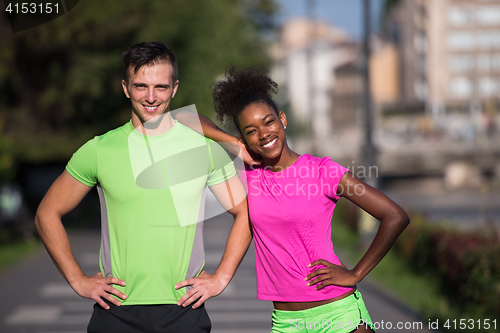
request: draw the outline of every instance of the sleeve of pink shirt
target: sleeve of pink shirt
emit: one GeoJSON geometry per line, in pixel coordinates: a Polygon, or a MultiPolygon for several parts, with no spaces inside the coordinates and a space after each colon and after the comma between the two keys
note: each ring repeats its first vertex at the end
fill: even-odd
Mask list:
{"type": "Polygon", "coordinates": [[[336,193],[342,193],[343,189],[342,188],[338,190],[339,183],[342,177],[346,172],[350,170],[333,161],[330,157],[325,157],[320,161],[319,170],[321,178],[331,186],[327,187],[330,188],[332,192],[324,194],[336,201],[342,196],[336,193]]]}

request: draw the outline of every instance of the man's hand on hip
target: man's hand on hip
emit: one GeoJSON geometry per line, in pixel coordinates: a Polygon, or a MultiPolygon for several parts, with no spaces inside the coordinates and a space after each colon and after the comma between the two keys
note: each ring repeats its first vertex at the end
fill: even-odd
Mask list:
{"type": "Polygon", "coordinates": [[[200,307],[208,298],[216,296],[220,294],[226,288],[227,284],[221,281],[214,274],[210,274],[202,270],[198,277],[185,280],[175,285],[175,289],[179,289],[190,285],[192,287],[185,295],[181,297],[177,303],[177,305],[181,306],[186,307],[196,301],[197,302],[193,305],[193,309],[200,307]]]}
{"type": "Polygon", "coordinates": [[[111,295],[114,295],[122,299],[127,299],[126,295],[110,285],[115,284],[125,286],[125,281],[119,279],[114,277],[104,277],[100,272],[91,276],[82,276],[80,280],[71,284],[71,286],[80,296],[94,300],[105,309],[109,309],[109,305],[102,299],[104,299],[119,307],[122,303],[111,295]]]}

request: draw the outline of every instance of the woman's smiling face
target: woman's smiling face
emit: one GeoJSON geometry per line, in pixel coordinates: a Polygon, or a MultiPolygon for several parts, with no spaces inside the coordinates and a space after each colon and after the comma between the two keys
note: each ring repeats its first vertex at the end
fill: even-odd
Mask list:
{"type": "Polygon", "coordinates": [[[279,159],[286,144],[284,126],[286,126],[286,115],[281,111],[277,114],[273,109],[266,104],[261,102],[257,102],[249,105],[243,109],[239,116],[238,120],[241,133],[249,148],[256,153],[260,155],[266,160],[272,160],[279,159]]]}

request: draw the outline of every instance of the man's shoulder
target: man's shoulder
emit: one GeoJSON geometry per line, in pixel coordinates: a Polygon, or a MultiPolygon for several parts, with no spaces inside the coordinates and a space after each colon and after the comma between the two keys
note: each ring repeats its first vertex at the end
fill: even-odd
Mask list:
{"type": "Polygon", "coordinates": [[[179,130],[177,132],[178,135],[184,135],[190,137],[197,138],[201,137],[204,138],[206,138],[194,130],[178,122],[176,122],[176,126],[177,126],[179,130]]]}
{"type": "Polygon", "coordinates": [[[196,146],[205,145],[205,146],[209,143],[214,143],[216,142],[202,135],[188,127],[182,124],[178,123],[176,126],[178,127],[175,133],[176,138],[175,142],[182,143],[188,146],[196,146]]]}
{"type": "Polygon", "coordinates": [[[98,140],[99,144],[120,142],[127,138],[131,131],[131,127],[130,123],[127,123],[123,125],[114,129],[112,129],[103,134],[99,135],[94,138],[98,140]]]}

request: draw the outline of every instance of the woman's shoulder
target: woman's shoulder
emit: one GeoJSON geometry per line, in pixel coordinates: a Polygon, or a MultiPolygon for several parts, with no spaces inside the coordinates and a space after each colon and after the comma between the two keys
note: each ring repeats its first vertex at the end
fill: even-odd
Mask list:
{"type": "Polygon", "coordinates": [[[341,165],[336,162],[330,157],[329,156],[319,157],[308,154],[305,154],[301,155],[302,159],[302,163],[306,163],[312,166],[316,166],[335,165],[341,165]]]}
{"type": "Polygon", "coordinates": [[[320,157],[316,157],[308,154],[304,154],[303,162],[307,164],[309,167],[313,168],[318,169],[318,176],[325,176],[332,177],[332,175],[336,175],[336,177],[341,176],[346,172],[351,170],[334,161],[330,156],[320,157]]]}

